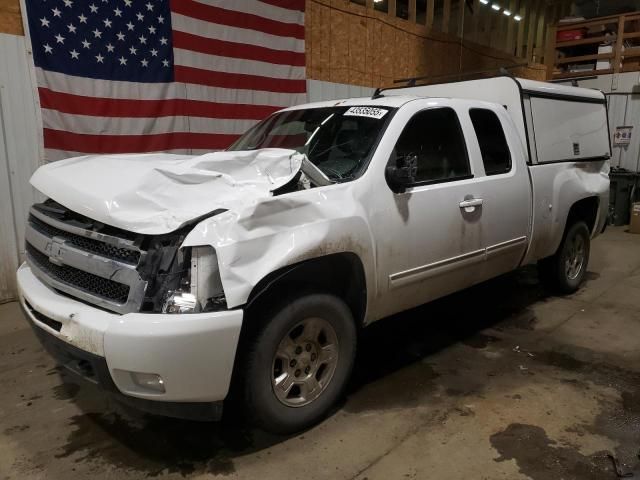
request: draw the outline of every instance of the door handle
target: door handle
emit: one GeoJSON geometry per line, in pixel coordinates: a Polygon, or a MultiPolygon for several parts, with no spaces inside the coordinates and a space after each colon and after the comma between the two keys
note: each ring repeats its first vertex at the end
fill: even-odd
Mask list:
{"type": "Polygon", "coordinates": [[[483,203],[483,199],[479,198],[470,198],[472,199],[465,200],[459,203],[460,208],[465,210],[465,212],[470,213],[474,211],[476,207],[480,207],[483,203]]]}

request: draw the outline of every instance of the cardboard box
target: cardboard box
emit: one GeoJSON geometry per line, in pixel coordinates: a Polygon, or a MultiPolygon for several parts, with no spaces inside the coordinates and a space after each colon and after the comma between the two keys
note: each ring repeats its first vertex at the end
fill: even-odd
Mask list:
{"type": "Polygon", "coordinates": [[[640,202],[632,203],[631,210],[631,216],[629,232],[633,233],[640,234],[640,202]]]}

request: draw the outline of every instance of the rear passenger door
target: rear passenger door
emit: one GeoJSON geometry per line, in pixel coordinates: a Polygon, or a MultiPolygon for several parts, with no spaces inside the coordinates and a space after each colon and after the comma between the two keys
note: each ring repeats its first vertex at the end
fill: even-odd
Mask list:
{"type": "Polygon", "coordinates": [[[469,139],[478,179],[476,186],[479,197],[482,201],[482,239],[486,252],[486,260],[482,273],[483,279],[491,278],[515,269],[520,263],[527,247],[531,218],[531,191],[529,175],[522,144],[511,125],[506,111],[497,107],[473,108],[468,111],[468,120],[471,124],[469,139]]]}

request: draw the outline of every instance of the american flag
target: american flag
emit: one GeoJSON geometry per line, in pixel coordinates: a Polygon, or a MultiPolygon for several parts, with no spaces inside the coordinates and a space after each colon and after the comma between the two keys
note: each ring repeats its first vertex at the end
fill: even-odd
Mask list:
{"type": "Polygon", "coordinates": [[[45,155],[47,161],[88,153],[110,153],[168,151],[179,153],[197,153],[225,148],[255,123],[280,108],[304,102],[306,98],[304,28],[304,0],[26,0],[27,14],[42,113],[45,155]]]}

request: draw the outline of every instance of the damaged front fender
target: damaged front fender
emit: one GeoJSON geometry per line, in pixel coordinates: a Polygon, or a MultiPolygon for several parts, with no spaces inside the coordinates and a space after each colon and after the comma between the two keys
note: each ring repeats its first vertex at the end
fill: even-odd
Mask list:
{"type": "Polygon", "coordinates": [[[302,191],[266,199],[237,211],[228,211],[200,222],[186,237],[182,247],[210,245],[216,250],[219,263],[220,276],[228,308],[238,307],[246,303],[253,288],[267,275],[284,267],[310,259],[319,258],[336,253],[352,253],[358,256],[364,269],[368,301],[375,293],[375,261],[373,240],[362,204],[354,197],[355,188],[348,184],[337,184],[325,188],[302,191]]]}

